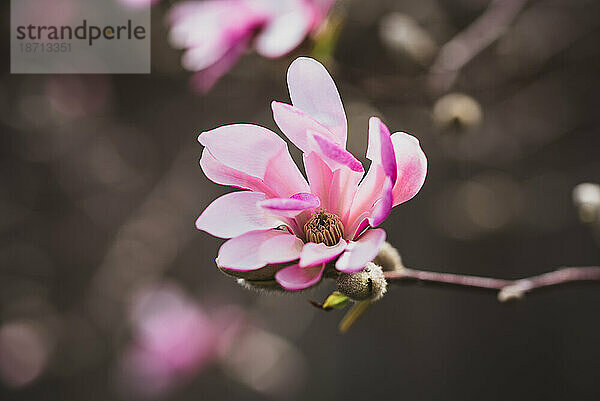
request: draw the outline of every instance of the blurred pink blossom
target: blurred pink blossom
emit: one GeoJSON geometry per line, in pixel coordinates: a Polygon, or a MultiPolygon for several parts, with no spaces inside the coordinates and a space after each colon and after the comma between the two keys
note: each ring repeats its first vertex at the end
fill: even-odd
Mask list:
{"type": "Polygon", "coordinates": [[[47,366],[51,353],[52,343],[47,331],[43,326],[32,321],[22,320],[7,322],[0,327],[0,380],[11,387],[22,387],[29,384],[35,380],[43,373],[47,366]]]}
{"type": "Polygon", "coordinates": [[[45,83],[45,94],[53,108],[62,118],[69,119],[73,119],[100,114],[105,111],[110,104],[112,93],[111,81],[103,75],[66,75],[50,75],[45,83]]]}
{"type": "Polygon", "coordinates": [[[184,383],[190,378],[215,362],[221,353],[225,352],[231,341],[237,334],[242,324],[243,318],[242,312],[232,306],[217,310],[209,316],[203,309],[180,289],[172,284],[142,289],[134,298],[130,312],[133,329],[133,340],[131,346],[124,353],[120,371],[122,375],[121,379],[126,390],[144,398],[156,398],[164,395],[174,388],[184,383]]]}
{"type": "Polygon", "coordinates": [[[183,67],[196,73],[193,79],[194,87],[205,94],[231,68],[251,45],[263,56],[271,58],[281,57],[296,48],[306,36],[316,31],[323,21],[335,0],[209,0],[184,2],[173,7],[168,18],[171,26],[170,41],[175,48],[187,49],[182,60],[183,67]]]}
{"type": "Polygon", "coordinates": [[[284,134],[302,151],[307,181],[290,156],[286,142],[273,132],[263,127],[247,124],[226,125],[201,134],[198,139],[204,147],[200,164],[207,177],[217,183],[246,190],[227,194],[213,201],[197,219],[196,227],[218,237],[230,238],[219,250],[217,263],[221,269],[246,272],[281,263],[282,268],[274,275],[277,282],[287,290],[300,290],[319,283],[327,263],[333,263],[338,271],[349,273],[361,271],[368,262],[374,259],[386,237],[385,230],[376,227],[386,219],[393,207],[414,197],[423,185],[426,175],[427,161],[417,139],[403,132],[391,133],[379,118],[371,117],[369,124],[369,137],[366,157],[372,161],[366,176],[362,164],[346,149],[347,131],[346,115],[335,83],[322,65],[311,58],[298,58],[289,67],[287,78],[292,105],[278,102],[272,102],[274,119],[284,134]]]}

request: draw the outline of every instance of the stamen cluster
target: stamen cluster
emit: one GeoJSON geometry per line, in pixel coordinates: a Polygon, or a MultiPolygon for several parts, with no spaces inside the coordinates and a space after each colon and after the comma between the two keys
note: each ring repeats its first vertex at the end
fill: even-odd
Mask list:
{"type": "Polygon", "coordinates": [[[323,211],[319,211],[314,215],[311,218],[304,226],[305,237],[307,242],[322,243],[328,246],[335,246],[344,235],[344,227],[339,217],[334,214],[323,211]]]}

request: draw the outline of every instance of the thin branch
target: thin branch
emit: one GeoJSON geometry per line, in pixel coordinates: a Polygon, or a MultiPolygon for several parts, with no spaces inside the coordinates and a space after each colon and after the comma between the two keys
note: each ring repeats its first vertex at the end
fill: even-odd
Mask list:
{"type": "Polygon", "coordinates": [[[412,269],[403,267],[397,270],[383,272],[389,283],[398,284],[410,281],[417,281],[437,284],[486,289],[498,290],[498,300],[502,302],[523,297],[526,293],[539,288],[579,281],[600,281],[600,267],[573,267],[563,268],[555,271],[517,280],[508,280],[485,277],[446,273],[442,273],[412,269]]]}
{"type": "Polygon", "coordinates": [[[462,68],[482,51],[497,40],[514,20],[526,4],[528,0],[493,0],[486,11],[469,26],[455,36],[442,47],[436,59],[430,68],[431,76],[431,86],[441,91],[447,90],[452,84],[462,68]]]}

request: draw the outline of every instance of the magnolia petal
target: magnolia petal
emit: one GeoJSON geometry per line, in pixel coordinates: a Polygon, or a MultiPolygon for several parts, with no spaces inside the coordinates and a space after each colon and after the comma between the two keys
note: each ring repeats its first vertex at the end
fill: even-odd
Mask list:
{"type": "Polygon", "coordinates": [[[324,126],[317,121],[311,116],[298,108],[284,103],[273,101],[271,104],[274,119],[280,129],[290,140],[297,147],[305,153],[310,153],[308,133],[309,131],[317,133],[333,142],[337,142],[337,138],[324,126]]]}
{"type": "MultiPolygon", "coordinates": [[[[372,163],[367,173],[357,189],[353,200],[348,218],[347,235],[353,235],[358,224],[368,216],[376,202],[381,198],[383,188],[387,177],[382,166],[378,164],[372,163]]],[[[348,236],[347,238],[351,239],[354,237],[348,236]]]]}
{"type": "Polygon", "coordinates": [[[219,261],[217,258],[217,266],[221,272],[229,276],[246,280],[255,284],[282,289],[276,282],[275,277],[276,272],[289,265],[291,263],[270,264],[255,270],[245,270],[245,271],[229,269],[218,265],[219,261]]]}
{"type": "Polygon", "coordinates": [[[255,45],[257,52],[266,57],[275,58],[283,56],[292,50],[300,44],[309,31],[311,22],[311,16],[308,9],[300,8],[293,11],[283,14],[267,25],[256,38],[255,45]]]}
{"type": "Polygon", "coordinates": [[[269,264],[273,264],[289,262],[299,258],[304,243],[294,235],[282,230],[267,230],[265,231],[251,231],[226,241],[220,248],[217,262],[219,267],[237,271],[242,271],[255,270],[263,267],[269,264]]]}
{"type": "Polygon", "coordinates": [[[181,62],[184,69],[195,72],[205,69],[214,64],[224,56],[229,51],[230,47],[220,43],[216,42],[211,43],[207,42],[202,42],[202,43],[184,52],[181,62]]]}
{"type": "Polygon", "coordinates": [[[265,194],[255,192],[241,191],[227,194],[220,197],[213,201],[203,212],[198,218],[196,222],[196,227],[201,230],[205,231],[214,236],[222,238],[232,238],[253,230],[263,230],[277,227],[283,223],[283,220],[272,214],[268,213],[257,204],[265,199],[265,194]]]}
{"type": "Polygon", "coordinates": [[[392,188],[397,178],[397,169],[395,153],[389,130],[378,117],[372,117],[369,121],[369,142],[367,152],[367,156],[372,162],[367,174],[357,189],[348,219],[350,231],[354,236],[354,231],[361,225],[366,216],[372,227],[381,223],[390,213],[392,206],[392,188]]]}
{"type": "Polygon", "coordinates": [[[286,217],[294,217],[303,211],[317,208],[321,205],[318,197],[310,193],[299,193],[301,194],[296,194],[289,198],[272,198],[259,202],[259,206],[274,214],[286,217]]]}
{"type": "Polygon", "coordinates": [[[385,241],[386,235],[385,231],[381,229],[370,229],[363,234],[357,241],[349,243],[345,251],[338,259],[335,266],[337,270],[347,273],[353,273],[361,271],[367,263],[373,260],[378,254],[381,244],[385,241]]]}
{"type": "Polygon", "coordinates": [[[231,168],[218,161],[210,152],[206,147],[202,152],[202,156],[200,160],[200,165],[205,175],[212,181],[218,184],[231,186],[237,188],[246,189],[258,192],[270,193],[269,189],[262,180],[231,168]]]}
{"type": "Polygon", "coordinates": [[[390,178],[392,185],[396,183],[397,173],[396,158],[394,152],[394,147],[391,140],[391,135],[389,130],[385,124],[377,117],[371,117],[369,121],[369,141],[367,151],[367,158],[371,160],[374,163],[382,166],[387,176],[390,178]]]}
{"type": "Polygon", "coordinates": [[[389,215],[392,209],[393,205],[393,198],[391,178],[387,177],[384,184],[381,197],[377,200],[372,209],[370,215],[368,219],[371,227],[375,227],[382,223],[389,215]]]}
{"type": "Polygon", "coordinates": [[[309,192],[305,193],[298,193],[291,196],[290,199],[300,200],[302,201],[309,202],[317,205],[313,207],[318,207],[319,205],[319,199],[313,194],[309,192]]]}
{"type": "Polygon", "coordinates": [[[282,151],[269,162],[265,174],[263,181],[267,184],[278,197],[289,197],[297,193],[303,193],[310,192],[309,186],[306,180],[291,157],[287,149],[282,151]]]}
{"type": "Polygon", "coordinates": [[[213,43],[219,44],[223,42],[220,39],[224,36],[223,21],[226,16],[236,12],[240,6],[231,1],[209,2],[194,2],[188,1],[175,4],[168,14],[167,18],[172,28],[169,33],[168,39],[170,44],[176,48],[184,48],[192,46],[196,46],[202,43],[209,45],[213,43]]]}
{"type": "Polygon", "coordinates": [[[351,231],[352,235],[350,238],[354,240],[358,239],[362,233],[370,227],[369,221],[368,218],[370,212],[368,212],[361,216],[357,219],[357,224],[353,225],[353,230],[351,231]]]}
{"type": "Polygon", "coordinates": [[[341,239],[335,246],[328,246],[323,243],[315,243],[309,242],[305,244],[301,251],[299,265],[302,268],[320,265],[328,262],[332,260],[344,251],[348,243],[343,239],[341,239]]]}
{"type": "Polygon", "coordinates": [[[288,148],[286,143],[275,133],[263,127],[250,124],[233,124],[223,126],[201,133],[198,140],[202,145],[209,149],[212,155],[218,160],[229,167],[261,179],[264,177],[269,162],[283,150],[288,148]]]}
{"type": "Polygon", "coordinates": [[[319,197],[320,201],[321,207],[328,211],[329,207],[329,192],[333,175],[333,173],[327,165],[316,153],[312,152],[307,155],[304,155],[304,163],[307,177],[310,184],[310,192],[319,197]]]}
{"type": "Polygon", "coordinates": [[[316,284],[321,280],[325,266],[324,264],[320,266],[302,268],[298,265],[294,265],[286,267],[277,272],[275,276],[276,281],[286,290],[293,291],[303,290],[316,284]]]}
{"type": "Polygon", "coordinates": [[[288,198],[274,198],[268,199],[259,203],[261,207],[272,210],[299,211],[312,208],[317,208],[320,204],[319,199],[314,195],[310,193],[300,193],[288,198]]]}
{"type": "Polygon", "coordinates": [[[176,48],[189,49],[184,55],[182,61],[184,68],[194,71],[202,70],[214,64],[241,41],[246,42],[252,37],[254,28],[262,22],[263,16],[254,12],[239,1],[209,1],[207,2],[186,2],[175,5],[168,16],[172,27],[169,33],[168,41],[176,48]]]}
{"type": "Polygon", "coordinates": [[[398,173],[397,179],[393,189],[393,207],[409,200],[417,194],[423,185],[425,180],[427,169],[427,160],[425,155],[420,146],[418,139],[406,133],[399,132],[392,134],[391,138],[394,148],[398,173]]]}
{"type": "Polygon", "coordinates": [[[337,138],[336,142],[345,148],[347,133],[347,124],[345,112],[335,83],[323,65],[311,58],[301,57],[293,61],[288,70],[287,79],[292,104],[308,114],[331,131],[337,138]]]}
{"type": "Polygon", "coordinates": [[[309,144],[309,148],[317,153],[328,163],[332,170],[335,170],[339,168],[348,168],[353,171],[363,173],[364,169],[361,163],[349,151],[337,144],[328,140],[315,132],[310,131],[308,132],[309,144]]]}
{"type": "Polygon", "coordinates": [[[260,179],[276,193],[281,197],[288,197],[295,193],[308,192],[308,185],[289,154],[285,141],[272,131],[256,125],[248,124],[235,124],[223,126],[203,133],[197,138],[201,144],[208,148],[211,154],[217,161],[230,168],[260,179]]]}
{"type": "MultiPolygon", "coordinates": [[[[203,94],[208,93],[222,76],[226,74],[241,57],[247,49],[250,38],[250,36],[241,38],[231,45],[225,53],[219,59],[209,66],[198,71],[194,74],[191,80],[191,85],[194,90],[203,94]]],[[[199,69],[197,67],[192,70],[199,69]]]]}
{"type": "Polygon", "coordinates": [[[329,207],[328,211],[337,215],[341,220],[344,226],[347,227],[348,223],[348,219],[351,209],[352,202],[357,191],[358,185],[363,175],[362,173],[356,172],[346,168],[341,168],[334,171],[333,174],[329,190],[329,207]]]}

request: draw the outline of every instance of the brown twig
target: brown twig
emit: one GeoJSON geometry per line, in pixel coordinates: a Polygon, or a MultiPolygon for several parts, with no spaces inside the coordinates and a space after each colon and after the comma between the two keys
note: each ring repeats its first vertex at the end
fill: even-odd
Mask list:
{"type": "Polygon", "coordinates": [[[431,78],[431,86],[439,91],[445,91],[450,87],[463,67],[483,50],[493,43],[502,35],[526,4],[528,0],[493,0],[484,13],[466,28],[455,36],[442,47],[437,57],[430,68],[431,78]]]}
{"type": "Polygon", "coordinates": [[[389,283],[398,284],[410,281],[416,281],[447,285],[451,285],[494,290],[498,290],[498,300],[502,302],[523,297],[527,292],[544,287],[579,281],[600,281],[600,267],[570,267],[526,278],[515,280],[508,280],[485,277],[426,271],[402,267],[398,270],[383,272],[389,283]]]}

